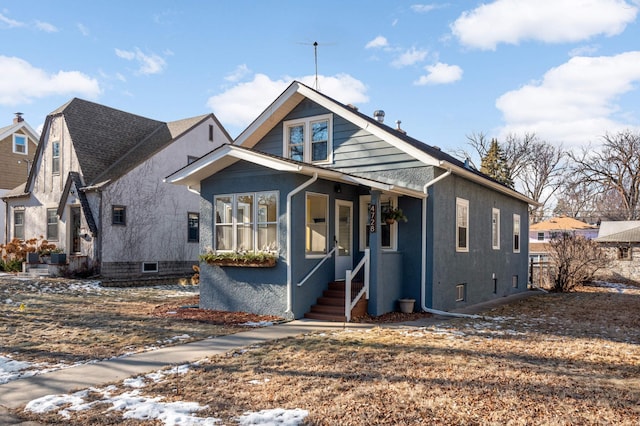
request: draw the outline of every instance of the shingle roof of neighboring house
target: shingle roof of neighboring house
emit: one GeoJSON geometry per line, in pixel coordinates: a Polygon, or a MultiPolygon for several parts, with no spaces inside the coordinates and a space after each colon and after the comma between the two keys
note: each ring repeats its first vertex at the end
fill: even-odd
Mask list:
{"type": "MultiPolygon", "coordinates": [[[[84,182],[87,187],[96,187],[117,179],[164,148],[187,131],[210,116],[219,124],[213,113],[167,123],[133,114],[81,99],[75,98],[50,113],[45,124],[46,130],[52,118],[58,115],[63,115],[75,150],[84,182]]],[[[22,192],[28,192],[35,175],[33,167],[27,186],[22,192]]],[[[44,145],[40,143],[35,157],[40,156],[44,145]]],[[[16,193],[20,189],[16,188],[10,194],[16,193]]]]}
{"type": "Polygon", "coordinates": [[[634,228],[628,229],[624,231],[612,234],[607,235],[594,239],[594,241],[599,242],[608,242],[623,243],[640,242],[640,226],[634,228]]]}
{"type": "Polygon", "coordinates": [[[592,229],[597,229],[597,226],[591,225],[573,218],[569,217],[556,217],[550,219],[546,221],[536,223],[529,226],[529,231],[552,231],[556,230],[561,231],[575,230],[592,229]]]}

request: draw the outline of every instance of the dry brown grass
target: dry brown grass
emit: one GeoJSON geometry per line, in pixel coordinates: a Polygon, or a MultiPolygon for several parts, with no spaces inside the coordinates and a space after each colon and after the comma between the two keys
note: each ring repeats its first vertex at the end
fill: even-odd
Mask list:
{"type": "MultiPolygon", "coordinates": [[[[210,407],[197,416],[222,418],[224,424],[234,424],[237,417],[245,412],[277,407],[308,409],[307,424],[319,425],[422,424],[543,425],[640,424],[640,290],[627,290],[623,293],[610,289],[584,287],[571,294],[539,294],[485,313],[490,319],[453,319],[444,321],[428,320],[423,327],[377,327],[369,331],[343,331],[330,334],[314,334],[287,339],[217,357],[193,366],[187,374],[170,376],[164,381],[147,384],[144,395],[163,396],[169,401],[194,401],[210,407]]],[[[106,417],[102,408],[76,413],[66,424],[106,424],[124,421],[112,412],[106,417]]],[[[54,414],[30,418],[45,421],[62,421],[54,414]]]]}
{"type": "MultiPolygon", "coordinates": [[[[169,315],[156,316],[158,306],[169,303],[175,307],[197,303],[197,287],[184,286],[131,288],[104,288],[86,285],[81,281],[50,279],[33,282],[0,277],[0,355],[9,354],[15,359],[23,361],[55,363],[69,363],[106,358],[156,347],[204,339],[208,337],[234,333],[245,328],[233,323],[218,323],[180,320],[169,315]]],[[[262,317],[252,316],[253,321],[262,317]]]]}

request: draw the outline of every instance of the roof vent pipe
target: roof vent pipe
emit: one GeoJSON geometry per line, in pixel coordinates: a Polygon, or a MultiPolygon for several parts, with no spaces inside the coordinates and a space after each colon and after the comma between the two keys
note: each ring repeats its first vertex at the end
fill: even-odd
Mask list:
{"type": "Polygon", "coordinates": [[[13,123],[16,124],[25,120],[23,118],[22,116],[24,114],[20,112],[16,112],[15,115],[16,116],[13,120],[13,123]]]}
{"type": "Polygon", "coordinates": [[[403,134],[406,134],[406,131],[401,128],[401,120],[396,120],[396,127],[397,125],[396,131],[397,131],[403,134]]]}
{"type": "Polygon", "coordinates": [[[382,110],[376,110],[373,115],[376,120],[380,123],[382,123],[384,122],[385,112],[382,110]]]}

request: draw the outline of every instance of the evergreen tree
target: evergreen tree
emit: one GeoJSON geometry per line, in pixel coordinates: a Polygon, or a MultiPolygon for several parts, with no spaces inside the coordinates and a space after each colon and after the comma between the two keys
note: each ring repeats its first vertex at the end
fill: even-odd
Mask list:
{"type": "Polygon", "coordinates": [[[498,143],[497,139],[493,138],[491,141],[489,149],[481,161],[481,167],[480,171],[486,175],[507,186],[513,188],[514,184],[510,176],[509,170],[505,153],[498,143]]]}

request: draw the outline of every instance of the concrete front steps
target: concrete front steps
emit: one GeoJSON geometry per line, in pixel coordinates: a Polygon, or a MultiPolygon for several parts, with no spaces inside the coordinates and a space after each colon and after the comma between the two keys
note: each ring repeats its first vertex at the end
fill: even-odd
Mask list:
{"type": "MultiPolygon", "coordinates": [[[[335,281],[328,284],[329,288],[323,292],[323,296],[317,299],[317,303],[311,307],[311,311],[304,315],[305,318],[325,321],[338,322],[346,322],[345,309],[345,281],[335,281]]],[[[352,310],[351,317],[354,318],[365,316],[367,312],[367,306],[368,302],[363,296],[352,310]]],[[[363,282],[352,282],[353,293],[358,293],[363,286],[363,282]]]]}

